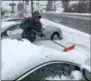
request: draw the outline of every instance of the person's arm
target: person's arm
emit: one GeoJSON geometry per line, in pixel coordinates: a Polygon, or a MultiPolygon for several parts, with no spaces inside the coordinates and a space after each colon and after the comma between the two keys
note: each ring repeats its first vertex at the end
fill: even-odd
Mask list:
{"type": "Polygon", "coordinates": [[[42,25],[40,21],[33,23],[35,24],[32,29],[33,33],[34,32],[41,37],[45,36],[44,35],[42,31],[42,25]]]}
{"type": "Polygon", "coordinates": [[[43,37],[47,37],[43,34],[43,29],[41,21],[40,23],[40,27],[39,36],[43,37]]]}

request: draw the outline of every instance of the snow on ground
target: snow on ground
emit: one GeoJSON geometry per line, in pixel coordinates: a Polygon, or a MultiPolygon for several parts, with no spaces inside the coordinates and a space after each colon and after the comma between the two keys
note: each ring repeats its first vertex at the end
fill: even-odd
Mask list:
{"type": "MultiPolygon", "coordinates": [[[[85,49],[83,50],[86,50],[90,55],[90,35],[86,33],[82,32],[78,30],[73,29],[63,25],[55,23],[46,19],[41,19],[41,22],[45,24],[46,25],[54,26],[60,28],[62,31],[63,35],[63,39],[61,40],[61,44],[68,46],[66,45],[69,44],[74,44],[83,48],[85,49]]],[[[43,44],[43,43],[42,42],[42,44],[43,44]]]]}
{"type": "Polygon", "coordinates": [[[83,16],[81,15],[86,16],[91,16],[91,13],[68,13],[62,12],[62,14],[64,14],[68,15],[66,14],[70,15],[74,15],[83,16]]]}
{"type": "Polygon", "coordinates": [[[91,16],[91,13],[70,13],[57,11],[52,11],[50,12],[43,12],[46,13],[52,13],[59,14],[60,13],[61,14],[68,15],[81,16],[91,16]]]}
{"type": "MultiPolygon", "coordinates": [[[[66,45],[72,44],[76,44],[76,48],[66,53],[61,51],[60,52],[60,48],[61,50],[63,49],[58,46],[53,44],[52,43],[52,42],[48,40],[46,41],[36,41],[35,44],[31,44],[29,41],[25,40],[25,42],[21,41],[20,42],[16,40],[8,40],[6,39],[2,40],[2,63],[3,71],[6,72],[6,76],[5,74],[4,77],[8,78],[10,77],[7,77],[7,74],[10,74],[12,77],[17,76],[16,74],[20,72],[21,73],[23,68],[24,71],[24,67],[28,65],[29,64],[24,63],[24,61],[30,62],[28,61],[30,61],[29,57],[32,57],[32,61],[33,63],[36,58],[43,62],[43,60],[44,56],[41,60],[42,55],[43,57],[43,53],[45,56],[45,53],[50,57],[51,55],[58,59],[59,59],[64,56],[64,57],[67,56],[65,59],[66,60],[72,61],[80,63],[85,60],[87,59],[85,58],[90,58],[90,35],[87,34],[77,30],[70,28],[66,27],[66,26],[55,23],[50,21],[46,19],[41,19],[41,22],[45,24],[46,25],[54,26],[60,28],[62,30],[63,34],[63,38],[60,42],[61,44],[66,45]],[[13,69],[18,65],[19,67],[15,69],[16,72],[14,76],[12,74],[12,72],[8,72],[7,68],[8,69],[13,69]],[[59,58],[57,57],[56,53],[58,53],[59,51],[60,56],[59,58]],[[53,49],[48,49],[52,47],[54,49],[55,47],[55,50],[54,51],[50,51],[53,49]],[[22,64],[24,65],[19,66],[19,64],[23,63],[22,64]],[[12,68],[10,65],[10,64],[14,66],[12,68]],[[36,56],[31,55],[33,54],[36,54],[36,56]],[[82,58],[79,61],[79,59],[81,56],[82,58]],[[40,47],[36,46],[37,45],[40,45],[40,47]],[[47,48],[45,51],[46,46],[47,48]],[[38,59],[37,57],[41,57],[39,58],[38,59]],[[10,49],[13,48],[13,50],[10,49]],[[38,55],[40,54],[41,56],[38,55]],[[55,54],[53,54],[54,52],[55,54]],[[21,51],[22,50],[24,51],[21,51]],[[12,58],[13,57],[15,58],[12,58]],[[25,59],[26,58],[28,59],[25,59]]],[[[61,58],[62,60],[65,58],[61,58]]],[[[49,58],[52,59],[55,59],[53,58],[49,58]]],[[[87,67],[89,71],[89,69],[87,66],[86,69],[87,67]]],[[[86,66],[84,65],[83,65],[84,67],[86,66]]],[[[58,40],[57,42],[59,42],[58,40]]],[[[32,64],[31,62],[30,64],[32,64]]]]}

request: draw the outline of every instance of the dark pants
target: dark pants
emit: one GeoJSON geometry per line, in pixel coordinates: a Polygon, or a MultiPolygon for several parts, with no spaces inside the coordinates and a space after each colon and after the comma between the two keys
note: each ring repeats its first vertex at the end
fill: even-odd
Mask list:
{"type": "Polygon", "coordinates": [[[35,33],[30,30],[24,30],[22,34],[22,38],[25,38],[32,42],[36,39],[36,33],[35,33]]]}

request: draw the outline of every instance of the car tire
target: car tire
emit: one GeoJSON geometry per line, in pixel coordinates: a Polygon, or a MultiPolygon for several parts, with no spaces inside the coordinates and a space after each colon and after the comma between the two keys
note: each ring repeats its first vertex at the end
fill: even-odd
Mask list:
{"type": "MultiPolygon", "coordinates": [[[[83,75],[86,80],[87,81],[91,81],[91,78],[89,79],[88,80],[86,72],[89,72],[87,70],[83,69],[83,75]]],[[[89,74],[91,75],[91,73],[89,74]]],[[[91,77],[91,76],[90,76],[90,77],[91,77]]]]}
{"type": "Polygon", "coordinates": [[[63,38],[60,38],[60,34],[57,32],[56,32],[52,34],[51,39],[52,40],[61,40],[63,38]]]}

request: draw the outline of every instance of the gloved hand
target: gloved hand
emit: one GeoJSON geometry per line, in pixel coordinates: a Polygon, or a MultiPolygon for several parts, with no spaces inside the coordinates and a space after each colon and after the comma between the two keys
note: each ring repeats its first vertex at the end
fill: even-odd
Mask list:
{"type": "Polygon", "coordinates": [[[40,38],[41,37],[43,37],[46,36],[42,33],[39,33],[40,38]]]}

